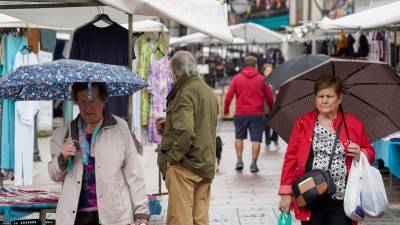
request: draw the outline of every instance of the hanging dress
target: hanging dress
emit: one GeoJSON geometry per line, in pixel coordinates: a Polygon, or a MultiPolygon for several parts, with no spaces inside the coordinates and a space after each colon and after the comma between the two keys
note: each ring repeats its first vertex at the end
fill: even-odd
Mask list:
{"type": "Polygon", "coordinates": [[[159,60],[156,59],[155,55],[152,55],[149,70],[149,89],[151,97],[150,113],[149,120],[148,132],[149,136],[149,141],[155,143],[159,144],[161,139],[157,132],[156,123],[157,118],[160,117],[165,116],[166,101],[166,97],[170,91],[172,87],[173,81],[171,76],[171,72],[169,66],[169,61],[167,56],[165,56],[159,60]]]}
{"type": "MultiPolygon", "coordinates": [[[[1,153],[1,168],[3,169],[10,170],[14,169],[14,145],[15,123],[15,101],[9,100],[3,100],[2,123],[1,153]]],[[[13,70],[14,62],[16,54],[25,46],[27,45],[27,39],[23,36],[15,36],[9,33],[5,40],[5,60],[3,70],[3,75],[8,72],[13,70]]]]}

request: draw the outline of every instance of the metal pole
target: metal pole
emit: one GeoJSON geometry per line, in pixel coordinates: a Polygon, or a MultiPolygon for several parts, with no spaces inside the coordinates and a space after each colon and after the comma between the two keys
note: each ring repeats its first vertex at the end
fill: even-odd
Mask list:
{"type": "MultiPolygon", "coordinates": [[[[131,71],[132,69],[133,51],[133,28],[133,14],[128,14],[128,67],[131,71]]],[[[131,130],[132,118],[132,96],[129,96],[128,99],[128,125],[131,130]]]]}
{"type": "Polygon", "coordinates": [[[128,14],[128,24],[129,28],[128,33],[128,67],[131,71],[132,70],[132,66],[133,52],[133,43],[132,39],[133,31],[133,14],[128,14]]]}
{"type": "Polygon", "coordinates": [[[39,156],[39,151],[37,139],[38,139],[37,126],[38,121],[37,118],[37,113],[34,118],[34,154],[33,159],[36,163],[36,161],[41,161],[40,154],[39,156]]]}

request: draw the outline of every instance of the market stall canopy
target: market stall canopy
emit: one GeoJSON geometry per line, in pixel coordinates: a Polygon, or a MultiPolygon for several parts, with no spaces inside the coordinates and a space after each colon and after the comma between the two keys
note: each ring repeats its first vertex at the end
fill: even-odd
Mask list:
{"type": "Polygon", "coordinates": [[[135,15],[144,15],[169,18],[179,23],[216,38],[224,42],[231,43],[233,38],[227,24],[227,9],[226,4],[221,4],[221,2],[216,0],[99,0],[103,3],[114,7],[125,12],[132,13],[135,15]]]}
{"type": "MultiPolygon", "coordinates": [[[[133,25],[133,32],[168,32],[168,28],[162,23],[157,21],[151,20],[144,20],[142,21],[134,22],[133,25]]],[[[0,14],[0,27],[4,28],[11,27],[32,28],[46,28],[46,26],[41,26],[23,21],[13,17],[4,14],[0,14]]],[[[123,23],[125,24],[120,24],[127,29],[128,29],[128,23],[123,23]]]]}
{"type": "Polygon", "coordinates": [[[260,25],[253,23],[243,23],[241,24],[233,25],[229,27],[234,37],[238,37],[242,38],[248,42],[249,43],[282,43],[283,41],[284,36],[281,34],[260,25]]]}
{"type": "MultiPolygon", "coordinates": [[[[145,20],[141,21],[135,22],[133,24],[133,32],[167,32],[169,31],[167,27],[162,23],[157,21],[151,20],[145,20]]],[[[128,29],[128,24],[126,23],[124,24],[121,25],[127,29],[128,29]]]]}
{"type": "MultiPolygon", "coordinates": [[[[273,44],[282,43],[284,36],[276,32],[269,29],[253,23],[245,23],[241,24],[228,26],[234,37],[233,44],[253,43],[266,44],[273,44]]],[[[181,45],[194,44],[198,43],[205,44],[218,43],[218,41],[207,35],[202,33],[193,33],[195,34],[190,34],[182,37],[171,40],[170,45],[181,45]]]]}
{"type": "MultiPolygon", "coordinates": [[[[203,44],[207,45],[212,44],[217,44],[222,42],[218,40],[213,38],[205,34],[197,32],[198,33],[195,33],[176,38],[171,38],[170,41],[170,45],[179,45],[198,44],[203,44]]],[[[234,36],[232,44],[242,44],[246,42],[243,38],[235,37],[234,36]]]]}
{"type": "Polygon", "coordinates": [[[400,23],[400,0],[392,3],[376,7],[343,17],[333,20],[326,18],[317,23],[318,27],[324,30],[341,29],[367,29],[383,27],[392,25],[400,23]]]}
{"type": "MultiPolygon", "coordinates": [[[[79,27],[92,20],[99,13],[99,9],[95,7],[74,7],[72,8],[44,8],[21,9],[0,9],[0,13],[2,13],[20,20],[25,22],[29,24],[35,24],[41,27],[46,27],[56,29],[63,29],[68,30],[75,29],[79,27]]],[[[127,23],[127,14],[111,7],[105,6],[101,9],[114,21],[120,24],[127,23]]],[[[154,17],[134,15],[133,21],[139,21],[152,18],[154,17]]]]}
{"type": "Polygon", "coordinates": [[[59,0],[42,0],[8,1],[0,0],[0,12],[27,22],[53,28],[75,29],[87,21],[91,21],[95,15],[99,14],[99,9],[109,16],[113,20],[118,23],[127,23],[127,18],[126,13],[130,13],[134,15],[133,21],[138,21],[158,17],[165,17],[171,19],[188,27],[198,30],[225,42],[232,42],[233,38],[227,24],[227,6],[220,1],[216,0],[98,0],[67,0],[63,1],[59,0]],[[82,5],[90,7],[78,7],[82,5]],[[105,5],[100,8],[99,5],[105,5]]]}
{"type": "Polygon", "coordinates": [[[9,15],[0,14],[0,27],[21,27],[21,25],[26,25],[21,20],[8,16],[9,15]]]}

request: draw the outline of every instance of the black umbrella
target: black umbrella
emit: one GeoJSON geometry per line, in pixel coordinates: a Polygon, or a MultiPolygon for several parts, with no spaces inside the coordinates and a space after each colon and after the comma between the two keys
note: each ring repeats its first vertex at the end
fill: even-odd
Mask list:
{"type": "Polygon", "coordinates": [[[343,110],[356,116],[363,121],[370,139],[374,141],[400,130],[400,78],[394,69],[387,64],[380,62],[375,62],[356,60],[345,60],[333,58],[293,78],[281,86],[280,90],[270,117],[270,125],[284,140],[288,142],[295,120],[300,116],[315,109],[314,96],[313,89],[315,81],[322,75],[334,75],[342,81],[344,87],[342,105],[343,110]]]}
{"type": "Polygon", "coordinates": [[[308,55],[302,55],[288,60],[279,65],[276,69],[273,70],[269,76],[265,78],[264,82],[271,84],[275,90],[279,88],[281,84],[282,84],[291,78],[311,68],[324,62],[330,58],[326,55],[318,54],[308,55]]]}

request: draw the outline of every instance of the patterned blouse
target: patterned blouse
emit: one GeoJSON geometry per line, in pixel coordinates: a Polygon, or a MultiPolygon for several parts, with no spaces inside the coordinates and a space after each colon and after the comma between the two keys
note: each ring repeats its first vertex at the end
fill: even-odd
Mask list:
{"type": "MultiPolygon", "coordinates": [[[[82,165],[84,166],[82,179],[82,184],[80,196],[78,206],[78,211],[87,211],[85,212],[97,211],[97,204],[96,187],[95,166],[95,158],[91,156],[90,155],[88,165],[82,165]]],[[[92,134],[87,134],[87,138],[90,147],[90,145],[92,134]]]]}
{"type": "MultiPolygon", "coordinates": [[[[328,169],[329,161],[333,146],[336,134],[335,132],[331,132],[324,128],[321,123],[317,121],[314,129],[313,148],[314,158],[313,165],[313,169],[321,169],[326,170],[328,169]]],[[[332,197],[333,199],[342,200],[344,199],[346,184],[346,177],[347,171],[345,161],[345,153],[343,144],[338,140],[331,167],[330,172],[336,186],[336,193],[332,197]]]]}

